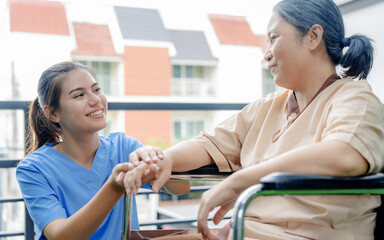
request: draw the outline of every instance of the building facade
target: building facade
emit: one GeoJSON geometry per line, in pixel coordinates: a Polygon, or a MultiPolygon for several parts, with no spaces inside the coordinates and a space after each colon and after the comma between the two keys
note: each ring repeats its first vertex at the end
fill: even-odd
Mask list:
{"type": "MultiPolygon", "coordinates": [[[[158,97],[197,99],[218,99],[248,102],[263,96],[263,53],[266,47],[266,36],[254,34],[245,16],[234,16],[214,14],[203,15],[201,30],[170,29],[165,26],[163,13],[157,9],[107,5],[93,6],[84,15],[84,3],[34,0],[9,0],[7,21],[3,25],[3,38],[8,41],[8,56],[0,56],[2,64],[7,70],[1,74],[1,87],[10,89],[17,87],[18,97],[11,95],[4,95],[0,98],[7,99],[21,98],[30,100],[36,97],[36,87],[39,76],[43,70],[55,63],[63,61],[75,61],[88,65],[94,69],[103,92],[111,99],[122,99],[135,96],[158,97]],[[17,86],[12,85],[12,81],[17,82],[17,86]]],[[[146,144],[157,143],[164,146],[168,146],[180,140],[197,135],[202,129],[213,126],[224,113],[153,111],[127,111],[123,113],[108,112],[110,124],[105,133],[112,131],[123,131],[146,144]]],[[[271,84],[271,76],[267,79],[271,84]]]]}

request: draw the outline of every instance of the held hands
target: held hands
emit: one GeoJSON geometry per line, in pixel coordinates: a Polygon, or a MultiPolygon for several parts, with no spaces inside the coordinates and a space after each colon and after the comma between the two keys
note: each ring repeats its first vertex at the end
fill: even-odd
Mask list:
{"type": "Polygon", "coordinates": [[[145,146],[136,150],[129,155],[129,162],[137,166],[139,165],[140,161],[143,161],[149,164],[152,163],[156,164],[158,161],[163,159],[164,157],[163,151],[158,147],[150,146],[145,146]]]}
{"type": "Polygon", "coordinates": [[[148,179],[157,178],[157,173],[159,169],[156,164],[159,160],[163,158],[163,153],[161,149],[157,147],[145,146],[136,150],[130,154],[129,158],[129,162],[116,165],[113,170],[110,178],[114,187],[118,190],[125,190],[129,193],[134,192],[131,190],[136,189],[135,194],[141,186],[141,182],[145,183],[150,180],[148,179]],[[146,166],[141,166],[136,170],[135,166],[139,166],[140,165],[148,165],[146,166]],[[140,164],[140,161],[145,162],[149,164],[140,164]],[[133,183],[128,179],[133,179],[133,183]],[[127,173],[130,173],[128,178],[127,173]],[[127,177],[127,180],[124,179],[127,177]],[[135,186],[134,188],[131,186],[135,186]]]}
{"type": "Polygon", "coordinates": [[[164,159],[164,155],[161,149],[157,147],[147,146],[143,147],[138,149],[131,153],[129,157],[129,163],[127,163],[129,170],[121,174],[118,178],[118,183],[123,185],[127,193],[137,193],[141,185],[148,182],[152,182],[152,189],[154,192],[158,192],[168,180],[170,176],[172,168],[171,160],[164,159]]]}
{"type": "Polygon", "coordinates": [[[113,168],[112,173],[109,179],[111,180],[112,184],[115,189],[123,191],[125,188],[123,182],[125,175],[129,170],[133,169],[133,164],[127,163],[120,163],[113,168]]]}

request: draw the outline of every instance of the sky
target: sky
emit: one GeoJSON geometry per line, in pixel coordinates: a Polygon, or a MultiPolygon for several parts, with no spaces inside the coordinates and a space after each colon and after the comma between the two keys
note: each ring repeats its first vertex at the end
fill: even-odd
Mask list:
{"type": "Polygon", "coordinates": [[[90,12],[99,12],[102,14],[102,6],[106,5],[123,6],[158,9],[163,18],[166,27],[172,29],[197,30],[201,30],[202,21],[206,18],[207,13],[213,13],[240,16],[245,16],[249,22],[254,33],[257,34],[265,34],[266,32],[267,24],[271,14],[273,6],[281,0],[195,0],[62,0],[62,2],[81,4],[84,10],[84,14],[90,14],[90,12]],[[92,8],[92,11],[88,11],[92,8]]]}

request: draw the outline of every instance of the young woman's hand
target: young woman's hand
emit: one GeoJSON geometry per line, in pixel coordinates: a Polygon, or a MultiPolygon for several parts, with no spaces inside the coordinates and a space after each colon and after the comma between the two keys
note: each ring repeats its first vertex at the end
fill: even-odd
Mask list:
{"type": "Polygon", "coordinates": [[[155,164],[151,162],[147,163],[144,161],[140,161],[138,165],[128,172],[126,172],[124,178],[123,183],[127,193],[137,193],[141,185],[151,181],[152,185],[152,190],[157,193],[167,182],[171,176],[172,168],[172,162],[169,158],[165,158],[155,164]]]}
{"type": "Polygon", "coordinates": [[[123,181],[126,173],[134,168],[134,165],[131,163],[119,163],[121,164],[117,164],[113,169],[110,178],[114,187],[119,190],[124,190],[124,185],[123,181]]]}
{"type": "Polygon", "coordinates": [[[163,152],[159,147],[149,146],[144,146],[136,150],[129,155],[129,162],[137,166],[139,165],[140,161],[143,161],[149,164],[152,163],[156,163],[160,160],[164,158],[164,156],[163,152]]]}

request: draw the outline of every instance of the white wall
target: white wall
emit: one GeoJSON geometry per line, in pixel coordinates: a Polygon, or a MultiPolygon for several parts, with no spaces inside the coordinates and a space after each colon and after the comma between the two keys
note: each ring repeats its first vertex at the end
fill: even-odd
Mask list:
{"type": "Polygon", "coordinates": [[[366,35],[374,40],[375,50],[375,55],[373,67],[368,79],[374,91],[378,96],[384,103],[384,59],[384,27],[383,23],[384,3],[378,3],[362,9],[360,9],[350,13],[344,14],[344,19],[346,31],[346,37],[357,33],[366,35]]]}
{"type": "Polygon", "coordinates": [[[53,64],[63,61],[71,60],[70,53],[73,49],[73,43],[69,36],[54,35],[46,34],[21,33],[17,32],[13,32],[10,37],[12,44],[10,45],[11,59],[14,62],[16,78],[19,83],[20,81],[20,93],[23,99],[32,99],[37,96],[37,92],[36,92],[38,80],[42,72],[53,64]]]}
{"type": "Polygon", "coordinates": [[[218,54],[219,61],[218,70],[217,96],[224,99],[250,102],[261,97],[262,95],[262,75],[261,68],[262,52],[261,48],[256,47],[252,47],[232,45],[222,45],[221,50],[218,54]]]}

